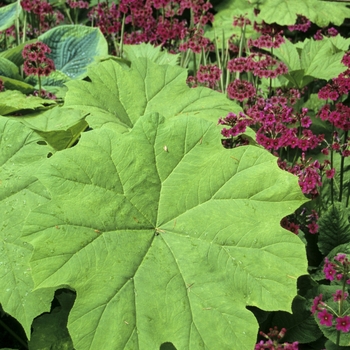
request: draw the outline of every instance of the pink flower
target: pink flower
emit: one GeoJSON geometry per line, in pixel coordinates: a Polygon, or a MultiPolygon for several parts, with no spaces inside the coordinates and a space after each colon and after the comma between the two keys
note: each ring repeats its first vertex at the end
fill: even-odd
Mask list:
{"type": "Polygon", "coordinates": [[[336,329],[339,331],[343,331],[341,332],[348,333],[350,330],[350,316],[345,316],[341,317],[337,317],[336,320],[336,329]]]}
{"type": "Polygon", "coordinates": [[[334,177],[335,173],[335,169],[333,168],[329,170],[326,170],[326,177],[330,179],[334,177]]]}
{"type": "Polygon", "coordinates": [[[330,327],[332,326],[332,323],[333,315],[329,313],[327,313],[329,312],[325,309],[320,312],[319,311],[318,315],[317,315],[320,320],[320,324],[323,325],[330,327]]]}
{"type": "Polygon", "coordinates": [[[311,308],[311,313],[314,314],[318,309],[319,311],[318,307],[319,305],[322,301],[322,294],[319,294],[321,295],[315,297],[313,301],[313,304],[311,308]]]}
{"type": "Polygon", "coordinates": [[[308,229],[310,234],[314,234],[318,232],[319,226],[317,223],[313,222],[309,224],[308,225],[308,229]]]}
{"type": "Polygon", "coordinates": [[[323,271],[325,274],[326,279],[330,280],[330,281],[334,280],[335,274],[336,276],[335,264],[331,263],[327,257],[325,259],[325,263],[323,271]]]}
{"type": "Polygon", "coordinates": [[[343,300],[344,300],[348,297],[348,293],[346,292],[342,293],[344,292],[341,290],[337,290],[336,293],[332,294],[333,296],[334,301],[337,302],[343,300]]]}

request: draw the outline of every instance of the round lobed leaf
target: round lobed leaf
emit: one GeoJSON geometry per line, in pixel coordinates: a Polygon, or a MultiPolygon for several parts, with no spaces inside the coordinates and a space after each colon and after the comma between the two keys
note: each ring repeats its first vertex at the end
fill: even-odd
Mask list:
{"type": "Polygon", "coordinates": [[[246,306],[251,305],[267,310],[291,310],[291,302],[296,293],[296,279],[306,271],[305,247],[298,237],[280,227],[280,220],[305,202],[296,177],[278,168],[275,157],[261,148],[250,146],[227,150],[221,146],[219,130],[215,124],[202,119],[183,117],[166,120],[157,114],[149,114],[139,118],[131,132],[122,134],[105,127],[86,133],[74,148],[56,153],[40,170],[38,177],[52,195],[52,201],[36,209],[28,216],[24,232],[25,239],[36,247],[31,261],[36,288],[54,288],[69,286],[77,291],[77,298],[69,317],[68,328],[76,349],[158,349],[161,344],[171,341],[177,349],[200,349],[253,348],[258,327],[256,320],[246,306]]]}

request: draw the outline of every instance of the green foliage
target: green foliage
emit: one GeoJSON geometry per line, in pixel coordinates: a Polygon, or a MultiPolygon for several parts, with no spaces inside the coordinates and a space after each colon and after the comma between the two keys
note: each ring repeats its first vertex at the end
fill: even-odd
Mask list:
{"type": "Polygon", "coordinates": [[[273,156],[264,150],[253,146],[227,150],[222,148],[216,125],[206,120],[183,116],[166,121],[156,114],[141,116],[130,133],[120,134],[107,127],[84,134],[80,142],[74,148],[57,153],[43,164],[37,175],[52,197],[51,201],[33,210],[27,217],[23,237],[33,245],[32,273],[37,288],[55,288],[69,286],[77,291],[77,298],[69,318],[68,327],[76,349],[99,348],[112,349],[123,348],[157,349],[163,342],[170,341],[178,348],[218,347],[223,348],[238,344],[242,348],[253,348],[257,326],[252,314],[245,309],[245,305],[253,305],[269,310],[290,310],[290,303],[296,292],[295,283],[297,277],[306,271],[304,247],[299,238],[279,227],[279,220],[305,202],[294,176],[279,169],[273,156]],[[270,175],[268,181],[259,180],[267,171],[270,175]],[[215,327],[216,333],[212,334],[207,330],[215,327]]]}
{"type": "Polygon", "coordinates": [[[33,86],[24,82],[20,80],[10,78],[3,76],[0,75],[0,79],[4,82],[5,89],[10,90],[17,90],[22,93],[25,94],[29,94],[33,92],[34,90],[33,86]]]}
{"type": "Polygon", "coordinates": [[[108,50],[107,43],[99,29],[87,27],[79,25],[64,25],[54,28],[39,36],[38,40],[43,42],[50,47],[51,51],[50,58],[54,60],[55,68],[71,78],[80,78],[86,76],[87,67],[94,62],[98,57],[108,55],[108,50]]]}
{"type": "Polygon", "coordinates": [[[327,1],[317,0],[290,1],[280,0],[265,0],[261,6],[260,5],[261,10],[259,17],[267,23],[276,23],[280,25],[291,25],[296,22],[297,14],[305,16],[311,21],[320,27],[324,27],[332,23],[336,25],[341,25],[346,18],[350,17],[350,9],[348,8],[346,3],[336,3],[327,1]]]}
{"type": "Polygon", "coordinates": [[[349,217],[347,212],[344,206],[340,203],[334,203],[334,205],[330,205],[328,209],[322,216],[319,221],[320,233],[318,242],[318,246],[321,252],[326,255],[334,248],[342,244],[349,242],[350,232],[350,228],[349,217]]]}
{"type": "Polygon", "coordinates": [[[13,25],[15,20],[17,19],[20,14],[22,9],[18,2],[15,2],[15,3],[4,6],[0,8],[0,31],[3,31],[7,29],[13,25]]]}
{"type": "Polygon", "coordinates": [[[161,46],[155,47],[149,44],[144,43],[137,45],[128,45],[124,46],[124,52],[126,57],[129,61],[133,61],[141,57],[147,58],[152,61],[160,65],[165,64],[175,66],[178,64],[179,58],[179,54],[171,54],[166,51],[161,51],[161,46]]]}
{"type": "Polygon", "coordinates": [[[293,1],[277,0],[266,0],[261,6],[261,11],[258,16],[267,23],[276,23],[280,25],[290,25],[295,24],[297,18],[297,14],[303,15],[312,20],[316,17],[316,12],[315,3],[319,1],[315,0],[293,1]]]}
{"type": "Polygon", "coordinates": [[[346,68],[341,62],[344,52],[340,48],[346,47],[346,43],[338,39],[325,38],[321,41],[311,40],[310,39],[306,40],[301,50],[295,45],[288,40],[278,48],[274,50],[273,54],[287,64],[288,72],[285,76],[293,85],[299,88],[303,87],[312,81],[314,78],[328,80],[346,70],[346,68]]]}
{"type": "Polygon", "coordinates": [[[46,109],[51,106],[56,104],[56,102],[49,100],[45,100],[39,97],[31,96],[27,96],[18,91],[14,90],[14,91],[9,90],[7,91],[1,92],[0,97],[0,115],[6,115],[24,111],[29,110],[33,110],[46,109]]]}
{"type": "Polygon", "coordinates": [[[207,119],[217,123],[218,118],[231,111],[238,112],[242,109],[235,103],[227,99],[224,95],[212,90],[200,87],[192,90],[186,85],[187,70],[177,66],[165,65],[159,65],[146,58],[138,58],[133,61],[129,69],[112,60],[107,60],[96,66],[91,67],[87,73],[91,82],[85,81],[72,81],[67,83],[68,89],[65,100],[65,106],[89,112],[87,121],[91,127],[96,128],[107,123],[114,123],[121,131],[131,129],[140,116],[147,113],[158,112],[167,117],[184,115],[207,119]]]}
{"type": "Polygon", "coordinates": [[[23,222],[30,210],[41,204],[46,203],[49,199],[49,195],[46,190],[37,180],[34,174],[40,161],[46,158],[49,148],[36,144],[40,140],[35,133],[20,123],[0,116],[0,182],[1,186],[0,197],[0,208],[2,215],[2,219],[0,223],[0,273],[2,285],[0,292],[1,307],[21,323],[28,337],[30,337],[31,326],[33,318],[49,310],[53,292],[48,289],[31,292],[34,286],[31,275],[31,268],[29,263],[32,253],[32,247],[20,239],[23,222]]]}
{"type": "MultiPolygon", "coordinates": [[[[326,304],[334,310],[338,310],[339,304],[333,300],[333,295],[337,290],[341,289],[340,283],[332,285],[321,285],[318,289],[318,293],[322,293],[323,296],[322,299],[326,304]]],[[[320,329],[326,337],[328,339],[335,344],[337,343],[337,334],[338,332],[335,327],[330,327],[320,324],[320,319],[315,315],[314,317],[320,329]]],[[[346,346],[350,345],[350,333],[341,332],[339,344],[341,346],[346,346]]],[[[347,300],[343,300],[343,310],[349,310],[350,304],[347,300]]],[[[333,321],[334,325],[335,323],[334,319],[333,321]]]]}
{"type": "Polygon", "coordinates": [[[292,314],[285,312],[277,312],[274,316],[272,322],[280,329],[284,327],[288,330],[286,336],[282,339],[285,341],[292,342],[297,341],[302,344],[305,343],[309,343],[315,341],[321,337],[322,333],[319,328],[313,317],[310,313],[309,308],[305,299],[301,297],[297,296],[293,301],[292,308],[292,314]]]}
{"type": "Polygon", "coordinates": [[[19,80],[23,80],[19,74],[17,66],[9,60],[3,57],[0,57],[0,75],[15,79],[19,80]]]}
{"type": "Polygon", "coordinates": [[[25,45],[38,41],[36,40],[31,40],[24,43],[19,44],[19,45],[12,48],[10,48],[0,53],[0,57],[6,58],[18,66],[22,65],[24,60],[22,56],[22,52],[25,45]]]}

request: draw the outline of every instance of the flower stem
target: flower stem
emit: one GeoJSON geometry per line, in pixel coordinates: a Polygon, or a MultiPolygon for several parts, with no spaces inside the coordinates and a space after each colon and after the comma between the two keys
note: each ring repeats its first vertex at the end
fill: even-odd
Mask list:
{"type": "MultiPolygon", "coordinates": [[[[340,174],[340,183],[339,198],[339,202],[343,201],[342,200],[343,194],[343,190],[344,172],[344,162],[345,158],[342,154],[341,157],[340,174]]],[[[346,144],[348,135],[348,131],[345,131],[344,134],[344,144],[346,144]]]]}
{"type": "Polygon", "coordinates": [[[39,97],[43,96],[42,95],[41,79],[41,78],[39,74],[38,73],[38,78],[39,92],[39,97]]]}

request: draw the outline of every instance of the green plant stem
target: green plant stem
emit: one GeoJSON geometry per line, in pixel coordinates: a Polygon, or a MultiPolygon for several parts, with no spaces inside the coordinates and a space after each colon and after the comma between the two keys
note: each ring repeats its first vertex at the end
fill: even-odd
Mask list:
{"type": "Polygon", "coordinates": [[[64,4],[64,10],[69,20],[72,25],[74,24],[74,22],[70,15],[70,11],[64,4]]]}
{"type": "Polygon", "coordinates": [[[38,78],[39,92],[39,97],[41,97],[42,91],[41,82],[41,78],[39,74],[38,73],[38,78]]]}
{"type": "Polygon", "coordinates": [[[339,346],[340,340],[340,331],[337,331],[337,334],[336,345],[339,346]]]}
{"type": "Polygon", "coordinates": [[[17,45],[21,44],[20,43],[20,32],[19,15],[19,9],[21,8],[20,1],[18,0],[17,3],[16,15],[15,24],[16,40],[17,45]]]}
{"type": "Polygon", "coordinates": [[[122,58],[123,50],[123,41],[125,26],[125,12],[123,15],[121,28],[121,32],[119,48],[119,57],[122,58]]]}
{"type": "MultiPolygon", "coordinates": [[[[344,165],[345,157],[341,155],[340,173],[340,183],[339,188],[340,186],[339,193],[339,202],[343,201],[342,200],[343,194],[343,190],[344,172],[344,165]]],[[[348,132],[349,131],[345,131],[343,136],[344,144],[347,142],[348,132]]]]}
{"type": "MultiPolygon", "coordinates": [[[[72,138],[72,139],[66,147],[66,149],[71,148],[81,136],[83,132],[87,130],[89,126],[88,123],[84,128],[77,136],[72,138]]],[[[88,115],[90,114],[87,114],[84,118],[88,115]]]]}
{"type": "Polygon", "coordinates": [[[10,334],[23,346],[26,348],[24,349],[28,349],[28,346],[26,342],[13,331],[0,319],[0,325],[10,334]]]}
{"type": "MultiPolygon", "coordinates": [[[[272,95],[272,79],[270,76],[269,81],[269,89],[268,96],[271,97],[272,95]]],[[[271,48],[271,52],[269,53],[271,53],[271,57],[273,57],[273,48],[271,48]]]]}
{"type": "Polygon", "coordinates": [[[26,34],[27,18],[27,14],[28,13],[24,12],[23,25],[22,43],[24,43],[26,40],[26,34]]]}
{"type": "MultiPolygon", "coordinates": [[[[246,23],[244,21],[244,24],[242,28],[241,29],[241,34],[239,46],[238,58],[242,57],[243,47],[244,42],[245,38],[246,23]]],[[[240,72],[236,72],[236,76],[235,79],[239,79],[240,75],[240,72]]]]}

